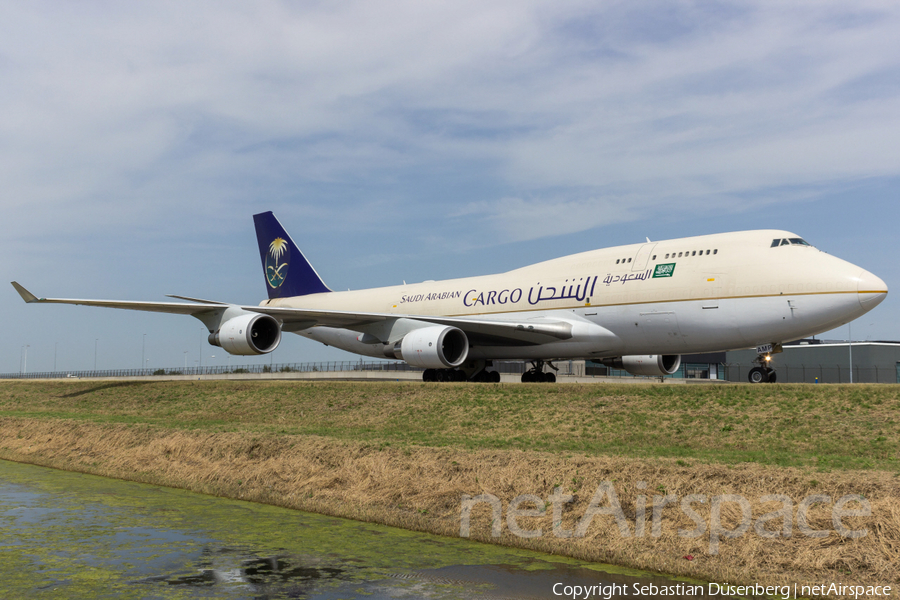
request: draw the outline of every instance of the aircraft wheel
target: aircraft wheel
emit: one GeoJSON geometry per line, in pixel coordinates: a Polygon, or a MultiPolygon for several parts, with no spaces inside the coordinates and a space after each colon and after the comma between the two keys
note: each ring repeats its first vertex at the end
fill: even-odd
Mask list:
{"type": "Polygon", "coordinates": [[[765,369],[758,367],[752,369],[749,373],[749,382],[754,384],[761,383],[765,383],[769,381],[769,375],[765,369]]]}
{"type": "Polygon", "coordinates": [[[521,378],[521,382],[524,383],[530,383],[534,381],[533,377],[533,373],[530,371],[526,371],[522,374],[521,378]]]}
{"type": "Polygon", "coordinates": [[[423,382],[437,382],[436,373],[436,369],[426,369],[423,373],[423,382]]]}
{"type": "Polygon", "coordinates": [[[549,373],[544,373],[544,376],[543,381],[547,383],[555,383],[556,381],[556,377],[554,373],[551,373],[547,372],[549,373]]]}
{"type": "Polygon", "coordinates": [[[494,383],[498,383],[501,381],[501,377],[499,371],[494,371],[490,372],[488,381],[494,383]]]}
{"type": "Polygon", "coordinates": [[[467,377],[464,371],[457,369],[450,372],[453,374],[453,381],[458,382],[463,382],[467,381],[467,377]]]}
{"type": "Polygon", "coordinates": [[[767,374],[768,376],[768,383],[775,383],[777,379],[777,376],[775,371],[771,369],[769,369],[767,374]]]}

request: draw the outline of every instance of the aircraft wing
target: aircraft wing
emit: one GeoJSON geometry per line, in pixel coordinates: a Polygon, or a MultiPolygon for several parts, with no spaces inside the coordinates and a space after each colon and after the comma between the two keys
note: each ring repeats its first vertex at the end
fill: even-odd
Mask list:
{"type": "Polygon", "coordinates": [[[178,296],[193,302],[155,302],[85,299],[46,298],[38,297],[16,282],[11,283],[26,303],[45,303],[68,304],[198,316],[235,306],[246,311],[270,315],[283,323],[290,332],[315,326],[337,327],[359,330],[366,325],[382,321],[403,318],[430,323],[457,327],[469,335],[480,339],[482,343],[499,343],[540,344],[572,338],[572,324],[563,320],[543,319],[521,320],[487,319],[406,314],[353,312],[257,306],[242,306],[178,296]]]}
{"type": "Polygon", "coordinates": [[[529,344],[540,344],[568,339],[572,337],[572,324],[563,320],[544,319],[524,320],[486,319],[409,314],[379,313],[362,313],[294,308],[282,308],[259,306],[241,306],[244,310],[266,314],[275,317],[286,324],[299,323],[305,328],[316,326],[339,327],[362,331],[361,327],[375,322],[402,318],[442,325],[454,326],[462,330],[467,334],[486,339],[494,338],[499,342],[515,342],[529,344]]]}
{"type": "Polygon", "coordinates": [[[199,302],[186,303],[182,302],[153,302],[106,300],[46,298],[39,298],[16,282],[11,283],[26,303],[50,303],[92,306],[177,314],[195,315],[220,309],[225,306],[221,303],[199,302]]]}

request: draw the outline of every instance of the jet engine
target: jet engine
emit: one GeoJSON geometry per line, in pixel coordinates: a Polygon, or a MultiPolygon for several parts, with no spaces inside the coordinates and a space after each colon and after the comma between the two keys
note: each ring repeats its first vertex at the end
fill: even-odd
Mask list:
{"type": "Polygon", "coordinates": [[[224,322],[217,331],[211,334],[208,339],[210,344],[221,347],[231,354],[236,355],[257,355],[272,352],[279,344],[281,337],[281,328],[279,322],[270,315],[250,313],[231,318],[224,322]]]}
{"type": "Polygon", "coordinates": [[[386,347],[385,352],[386,356],[403,360],[412,366],[427,368],[454,368],[462,364],[467,358],[469,347],[468,339],[463,331],[455,327],[438,325],[413,330],[392,346],[386,347]]]}
{"type": "Polygon", "coordinates": [[[633,375],[644,376],[659,376],[670,375],[676,372],[679,368],[681,364],[681,355],[632,355],[615,358],[601,359],[602,364],[615,368],[624,370],[633,375]]]}

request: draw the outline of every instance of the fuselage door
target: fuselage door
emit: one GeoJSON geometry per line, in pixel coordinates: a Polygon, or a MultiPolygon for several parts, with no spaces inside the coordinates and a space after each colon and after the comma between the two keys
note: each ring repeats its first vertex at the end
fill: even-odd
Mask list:
{"type": "Polygon", "coordinates": [[[633,266],[632,271],[641,271],[645,270],[649,259],[654,249],[657,244],[653,243],[648,243],[641,246],[633,262],[633,266]]]}

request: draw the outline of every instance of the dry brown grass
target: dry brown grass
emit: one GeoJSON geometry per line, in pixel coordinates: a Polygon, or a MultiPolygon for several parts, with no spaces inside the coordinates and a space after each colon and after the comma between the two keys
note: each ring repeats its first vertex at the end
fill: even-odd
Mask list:
{"type": "MultiPolygon", "coordinates": [[[[309,435],[240,431],[182,430],[153,426],[21,417],[0,418],[0,458],[164,485],[454,536],[459,535],[462,496],[489,493],[503,501],[504,521],[500,543],[637,568],[736,584],[779,584],[837,582],[848,584],[890,584],[900,578],[900,479],[887,471],[811,472],[803,469],[760,465],[680,464],[674,459],[597,456],[503,449],[472,450],[458,447],[394,447],[309,435]],[[819,540],[798,534],[795,515],[793,536],[765,539],[752,531],[736,539],[721,539],[718,555],[710,554],[708,535],[693,539],[678,536],[677,529],[696,526],[676,505],[663,509],[661,537],[650,536],[650,515],[644,537],[621,537],[613,518],[597,516],[583,538],[558,538],[552,535],[552,507],[544,515],[519,519],[522,528],[544,530],[542,537],[527,539],[511,535],[505,519],[507,506],[517,494],[535,494],[547,500],[557,485],[577,498],[563,512],[562,527],[572,529],[586,509],[596,487],[605,480],[613,483],[631,528],[636,523],[635,501],[639,495],[671,494],[681,498],[690,494],[740,494],[752,502],[754,518],[777,507],[759,502],[764,494],[787,494],[796,505],[809,494],[826,494],[835,499],[846,494],[862,494],[871,505],[872,516],[844,519],[849,528],[868,528],[869,534],[859,539],[843,539],[834,532],[819,540]],[[637,490],[637,482],[646,482],[646,490],[637,490]]],[[[486,504],[472,510],[471,538],[492,542],[491,515],[486,504]]],[[[830,512],[817,505],[810,513],[811,528],[832,530],[830,512]]],[[[723,506],[723,524],[736,524],[741,512],[734,504],[723,506]]],[[[693,506],[708,523],[709,503],[693,506]]]]}

